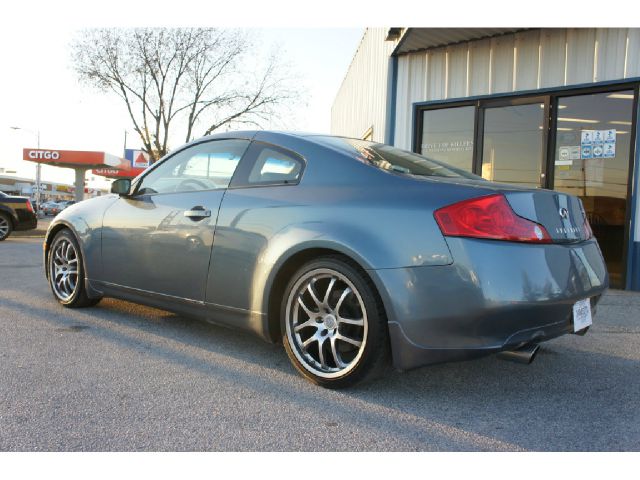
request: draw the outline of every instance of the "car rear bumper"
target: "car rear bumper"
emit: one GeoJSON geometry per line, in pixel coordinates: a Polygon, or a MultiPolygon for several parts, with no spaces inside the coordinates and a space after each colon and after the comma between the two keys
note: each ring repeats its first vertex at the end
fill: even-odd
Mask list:
{"type": "Polygon", "coordinates": [[[27,213],[21,212],[15,227],[15,231],[31,230],[37,228],[37,216],[33,213],[29,212],[27,213]]]}
{"type": "Polygon", "coordinates": [[[536,245],[461,238],[447,238],[454,261],[452,265],[373,270],[372,276],[380,292],[387,311],[394,366],[404,370],[432,363],[466,359],[517,347],[527,343],[544,341],[572,331],[572,306],[578,300],[591,297],[593,307],[608,285],[608,275],[599,247],[594,240],[575,245],[536,245]]]}

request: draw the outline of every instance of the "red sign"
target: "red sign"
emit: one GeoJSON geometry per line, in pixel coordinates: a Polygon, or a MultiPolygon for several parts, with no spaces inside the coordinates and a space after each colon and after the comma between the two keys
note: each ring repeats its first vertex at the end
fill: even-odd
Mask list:
{"type": "Polygon", "coordinates": [[[133,167],[136,168],[140,168],[144,169],[150,165],[149,158],[148,154],[142,151],[134,151],[133,167]]]}
{"type": "Polygon", "coordinates": [[[145,168],[137,168],[115,169],[109,169],[104,168],[100,169],[93,169],[92,174],[106,177],[111,178],[133,178],[137,176],[145,170],[145,168]]]}

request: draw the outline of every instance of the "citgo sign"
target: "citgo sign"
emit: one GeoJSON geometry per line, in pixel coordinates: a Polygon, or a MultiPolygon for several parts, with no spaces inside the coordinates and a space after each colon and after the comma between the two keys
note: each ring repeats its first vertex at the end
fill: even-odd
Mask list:
{"type": "Polygon", "coordinates": [[[38,150],[30,150],[28,154],[29,159],[35,160],[39,159],[52,160],[57,160],[60,158],[60,154],[58,151],[38,150]]]}

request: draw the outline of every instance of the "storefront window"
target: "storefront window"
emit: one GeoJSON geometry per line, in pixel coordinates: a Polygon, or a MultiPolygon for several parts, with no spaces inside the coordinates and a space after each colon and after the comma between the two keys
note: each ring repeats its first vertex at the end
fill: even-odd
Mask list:
{"type": "Polygon", "coordinates": [[[482,177],[492,181],[512,183],[532,187],[540,187],[541,180],[543,153],[543,138],[544,106],[543,102],[530,104],[487,108],[484,111],[484,126],[482,168],[482,177]]]}
{"type": "Polygon", "coordinates": [[[558,98],[554,189],[578,196],[582,199],[593,230],[602,250],[609,270],[611,286],[622,289],[624,280],[623,250],[625,229],[631,141],[632,116],[634,93],[629,90],[625,91],[563,97],[558,98]]]}
{"type": "Polygon", "coordinates": [[[471,172],[473,167],[473,146],[475,111],[475,106],[458,107],[423,111],[423,123],[422,140],[419,153],[431,159],[441,161],[458,168],[471,172]]]}

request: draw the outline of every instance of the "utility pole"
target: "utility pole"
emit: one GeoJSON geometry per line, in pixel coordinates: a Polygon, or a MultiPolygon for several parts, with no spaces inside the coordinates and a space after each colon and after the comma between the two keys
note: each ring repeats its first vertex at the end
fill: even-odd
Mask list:
{"type": "MultiPolygon", "coordinates": [[[[41,208],[41,204],[40,200],[41,196],[41,164],[39,161],[36,165],[36,201],[38,212],[41,208]]],[[[37,145],[38,151],[40,148],[40,131],[38,128],[37,133],[37,145]]]]}

